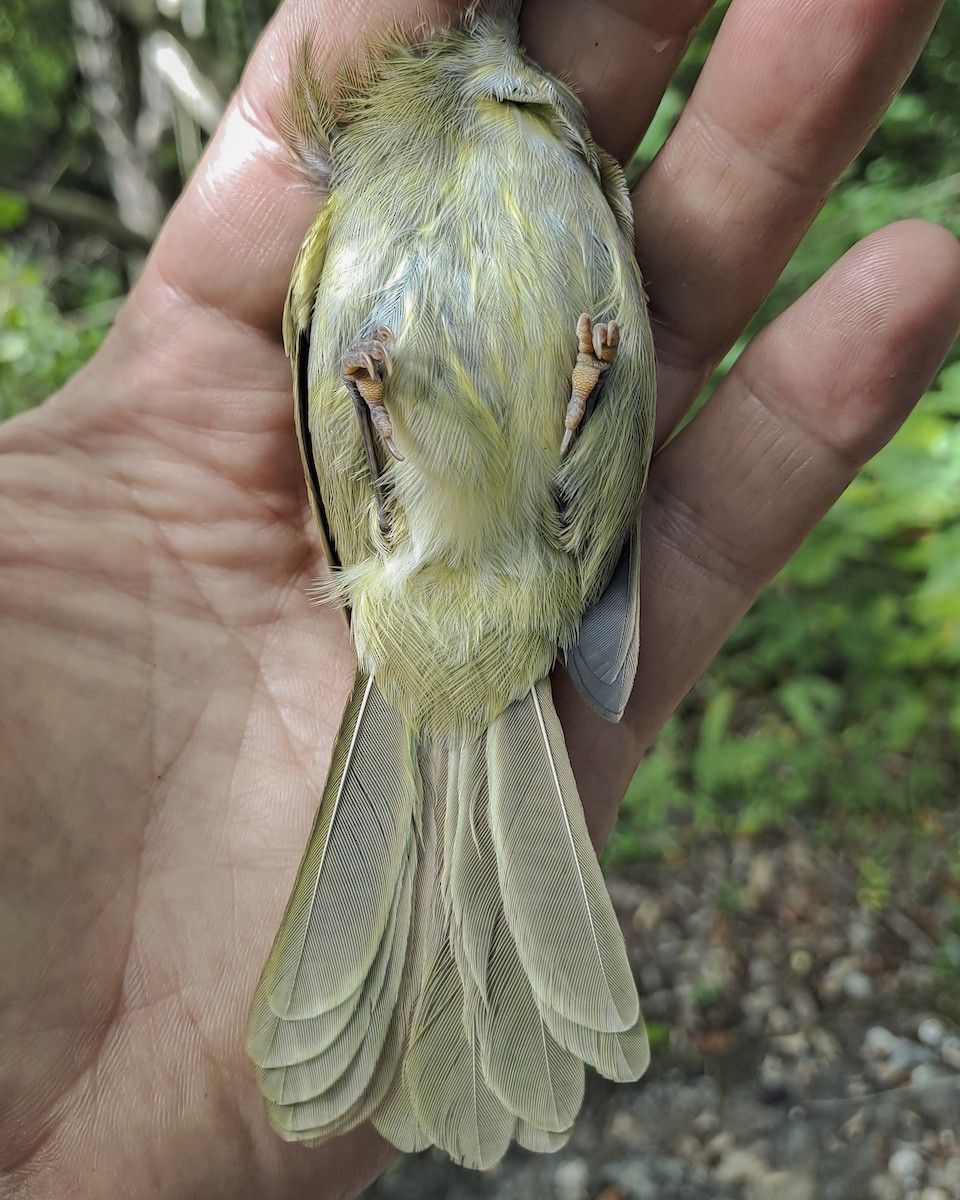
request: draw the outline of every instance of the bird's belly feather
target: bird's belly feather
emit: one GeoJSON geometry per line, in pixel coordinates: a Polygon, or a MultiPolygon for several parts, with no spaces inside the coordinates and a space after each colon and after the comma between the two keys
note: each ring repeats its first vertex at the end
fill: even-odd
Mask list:
{"type": "MultiPolygon", "coordinates": [[[[455,195],[440,191],[408,211],[391,209],[387,229],[355,199],[376,190],[360,178],[346,179],[330,196],[334,216],[320,290],[328,292],[311,333],[311,426],[325,506],[343,569],[332,589],[350,605],[357,654],[392,703],[433,734],[481,728],[549,671],[558,648],[574,636],[589,587],[578,561],[564,545],[557,490],[564,466],[558,454],[577,350],[576,323],[580,312],[621,324],[621,352],[604,382],[603,398],[622,434],[604,449],[609,486],[627,494],[626,513],[640,503],[639,360],[647,326],[639,275],[598,184],[593,209],[584,200],[582,179],[573,198],[568,182],[587,166],[565,152],[558,163],[556,188],[540,162],[518,173],[514,155],[509,186],[494,186],[488,147],[475,179],[465,151],[455,195]],[[349,346],[370,335],[381,324],[395,334],[384,399],[404,461],[383,458],[392,532],[381,538],[353,404],[340,377],[340,360],[349,346]],[[500,262],[506,246],[512,270],[505,275],[488,269],[494,239],[500,262]]],[[[377,188],[390,196],[389,170],[377,188]]],[[[626,527],[609,530],[621,543],[626,527]]]]}

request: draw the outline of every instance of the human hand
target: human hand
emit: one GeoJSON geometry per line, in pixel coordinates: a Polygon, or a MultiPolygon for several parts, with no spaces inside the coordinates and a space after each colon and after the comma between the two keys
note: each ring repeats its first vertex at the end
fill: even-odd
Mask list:
{"type": "MultiPolygon", "coordinates": [[[[0,737],[0,1188],[22,1196],[242,1196],[352,1195],[387,1164],[393,1152],[366,1128],[316,1150],[282,1143],[268,1128],[242,1044],[247,1005],[307,838],[353,664],[342,616],[308,604],[307,587],[321,570],[292,431],[289,371],[279,343],[279,318],[292,259],[319,201],[290,165],[269,121],[298,34],[322,20],[330,65],[354,53],[359,17],[415,19],[417,1],[289,0],[257,52],[215,141],[170,220],[102,352],[49,404],[0,428],[0,555],[3,562],[0,737]]],[[[604,836],[637,758],[760,589],[923,392],[960,321],[960,251],[947,233],[913,221],[873,235],[755,341],[708,406],[654,461],[645,511],[642,650],[634,700],[621,727],[602,724],[557,684],[568,744],[595,834],[604,836]]],[[[896,0],[736,0],[684,118],[636,191],[638,243],[658,335],[662,442],[778,276],[833,181],[860,146],[914,59],[940,5],[896,0]]],[[[624,159],[638,139],[707,0],[597,5],[586,36],[582,4],[526,0],[523,39],[539,62],[580,82],[598,140],[624,159]]]]}

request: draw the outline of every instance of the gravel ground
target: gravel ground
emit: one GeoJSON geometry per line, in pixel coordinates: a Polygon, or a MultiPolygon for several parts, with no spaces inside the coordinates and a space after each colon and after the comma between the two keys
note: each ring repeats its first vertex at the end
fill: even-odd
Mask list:
{"type": "Polygon", "coordinates": [[[495,1170],[480,1174],[456,1168],[436,1151],[406,1158],[365,1194],[366,1200],[469,1200],[851,1200],[960,1200],[960,969],[948,974],[937,964],[951,924],[944,880],[929,860],[922,886],[898,883],[884,912],[865,913],[857,903],[854,874],[834,852],[796,833],[764,844],[716,839],[678,863],[639,868],[634,877],[609,880],[656,1045],[649,1074],[635,1086],[619,1086],[591,1077],[583,1112],[567,1147],[552,1156],[514,1150],[495,1170]]]}

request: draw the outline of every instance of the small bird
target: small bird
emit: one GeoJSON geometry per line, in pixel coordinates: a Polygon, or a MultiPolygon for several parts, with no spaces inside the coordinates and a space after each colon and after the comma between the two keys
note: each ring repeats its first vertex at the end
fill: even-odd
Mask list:
{"type": "Polygon", "coordinates": [[[651,449],[655,384],[652,342],[623,172],[593,140],[577,97],[528,58],[518,43],[519,0],[476,0],[453,26],[384,39],[349,76],[325,85],[305,49],[293,62],[289,102],[276,124],[293,154],[328,191],[294,265],[283,321],[306,483],[331,573],[321,595],[344,605],[359,663],[314,826],[286,912],[256,991],[246,1040],[273,1127],[286,1139],[319,1142],[367,1121],[402,1151],[439,1146],[456,1162],[480,1170],[499,1162],[513,1140],[535,1151],[563,1146],[583,1101],[585,1063],[614,1080],[636,1080],[648,1066],[648,1042],[625,946],[590,842],[548,677],[559,654],[585,701],[607,719],[619,721],[633,685],[639,642],[639,516],[651,449]]]}

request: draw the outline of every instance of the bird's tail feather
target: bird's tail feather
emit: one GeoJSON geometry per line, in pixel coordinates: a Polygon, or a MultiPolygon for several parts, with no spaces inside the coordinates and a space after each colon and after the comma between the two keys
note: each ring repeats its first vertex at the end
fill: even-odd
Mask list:
{"type": "Polygon", "coordinates": [[[422,837],[422,808],[415,733],[382,695],[372,679],[358,673],[341,725],[321,803],[288,907],[255,994],[247,1034],[247,1049],[256,1065],[271,1122],[284,1137],[297,1140],[323,1136],[365,1120],[385,1093],[400,1057],[403,1042],[394,1017],[407,959],[419,841],[422,837]]]}
{"type": "Polygon", "coordinates": [[[542,681],[504,711],[480,738],[443,743],[419,735],[361,672],[344,715],[318,817],[285,918],[256,993],[247,1037],[273,1124],[287,1139],[322,1140],[371,1118],[383,1136],[405,1151],[437,1144],[463,1165],[484,1168],[500,1160],[512,1139],[534,1150],[554,1150],[565,1142],[582,1101],[585,1062],[614,1079],[637,1079],[648,1064],[646,1036],[621,934],[587,832],[548,681],[542,681]]]}

